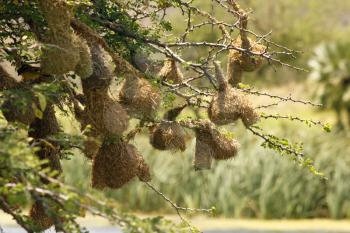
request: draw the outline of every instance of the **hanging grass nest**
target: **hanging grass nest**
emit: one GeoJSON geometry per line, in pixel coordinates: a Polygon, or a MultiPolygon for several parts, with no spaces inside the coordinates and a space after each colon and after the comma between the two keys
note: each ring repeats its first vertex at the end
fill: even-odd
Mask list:
{"type": "Polygon", "coordinates": [[[80,121],[82,130],[85,130],[86,126],[90,124],[91,128],[87,134],[87,138],[84,143],[84,148],[83,152],[88,159],[94,158],[101,146],[101,142],[104,137],[117,138],[121,137],[123,133],[128,127],[129,121],[129,117],[123,106],[109,96],[108,91],[113,76],[111,70],[112,67],[108,63],[108,55],[102,47],[97,44],[89,44],[93,62],[93,70],[92,75],[82,80],[82,85],[85,99],[83,101],[86,109],[81,109],[75,102],[75,116],[80,121]]]}
{"type": "Polygon", "coordinates": [[[125,81],[120,92],[120,99],[121,103],[125,106],[129,114],[137,118],[147,119],[151,119],[154,117],[155,113],[159,107],[161,98],[158,90],[151,85],[147,80],[140,78],[127,76],[125,81]]]}
{"type": "Polygon", "coordinates": [[[240,16],[239,18],[240,36],[231,44],[235,47],[245,50],[243,51],[239,51],[232,49],[229,51],[227,67],[227,74],[229,83],[235,88],[241,81],[243,72],[252,72],[256,70],[261,66],[263,59],[260,55],[266,51],[266,46],[254,41],[247,36],[248,20],[248,14],[244,11],[238,8],[237,9],[237,13],[238,11],[240,16]],[[253,55],[249,53],[257,54],[258,55],[253,55]]]}
{"type": "Polygon", "coordinates": [[[185,139],[186,135],[184,130],[179,123],[175,121],[177,117],[181,112],[187,105],[182,106],[171,109],[164,114],[165,121],[163,121],[151,129],[150,138],[150,142],[153,147],[160,150],[173,150],[178,151],[176,150],[184,151],[186,148],[186,144],[185,139]]]}
{"type": "Polygon", "coordinates": [[[177,84],[182,83],[183,79],[183,75],[181,71],[178,67],[175,60],[173,59],[166,59],[163,66],[158,75],[162,81],[166,81],[171,83],[173,84],[177,84]]]}
{"type": "Polygon", "coordinates": [[[219,63],[215,62],[214,64],[216,68],[216,76],[219,86],[218,93],[214,96],[212,101],[208,109],[208,115],[210,120],[214,123],[218,125],[223,125],[227,124],[232,123],[241,118],[244,124],[248,127],[256,123],[259,119],[259,114],[255,111],[253,106],[247,97],[241,93],[235,88],[229,87],[221,69],[219,63]]]}
{"type": "MultiPolygon", "coordinates": [[[[113,78],[112,69],[113,68],[110,62],[108,61],[112,58],[108,54],[100,45],[96,44],[89,44],[92,58],[92,65],[93,71],[92,75],[82,80],[82,83],[84,95],[90,95],[89,91],[90,92],[98,92],[102,96],[107,96],[108,90],[111,84],[113,78]]],[[[90,94],[95,96],[95,93],[90,94]]]]}
{"type": "Polygon", "coordinates": [[[186,148],[185,137],[186,136],[184,131],[180,124],[176,122],[161,122],[161,123],[154,127],[151,131],[150,138],[150,142],[153,147],[159,150],[176,150],[185,151],[186,148]]]}
{"type": "Polygon", "coordinates": [[[110,135],[121,136],[128,127],[129,121],[129,117],[125,109],[115,100],[111,99],[107,94],[101,93],[97,90],[94,94],[90,93],[86,107],[86,118],[87,124],[91,124],[100,134],[105,134],[110,135]]]}
{"type": "Polygon", "coordinates": [[[92,177],[92,186],[98,189],[109,188],[116,189],[120,188],[127,183],[132,180],[135,176],[139,175],[141,180],[149,180],[150,175],[145,173],[149,172],[148,168],[145,164],[143,159],[134,146],[125,142],[121,142],[111,143],[104,142],[97,154],[94,158],[93,162],[92,177]]]}
{"type": "Polygon", "coordinates": [[[211,157],[217,160],[226,160],[232,158],[237,155],[240,146],[239,142],[233,139],[229,139],[220,133],[211,122],[203,122],[196,130],[196,147],[195,160],[194,164],[196,169],[209,169],[211,160],[209,157],[211,157]]]}
{"type": "Polygon", "coordinates": [[[215,129],[212,129],[210,134],[211,134],[213,150],[213,158],[217,160],[226,160],[232,158],[237,155],[238,151],[239,151],[240,145],[238,141],[233,139],[229,139],[223,135],[215,129]]]}
{"type": "Polygon", "coordinates": [[[19,122],[26,125],[30,125],[35,119],[36,117],[35,112],[32,104],[36,104],[34,98],[31,99],[33,99],[32,103],[28,98],[26,103],[25,104],[21,103],[16,103],[16,99],[10,98],[3,103],[1,107],[2,112],[5,118],[8,122],[19,122]]]}
{"type": "Polygon", "coordinates": [[[194,165],[195,170],[202,170],[211,169],[212,159],[212,155],[213,153],[212,148],[210,144],[210,136],[202,134],[201,130],[197,130],[196,133],[196,138],[195,155],[193,163],[194,165]]]}
{"type": "Polygon", "coordinates": [[[45,42],[45,46],[42,50],[41,63],[41,68],[43,73],[48,74],[62,75],[70,71],[74,71],[80,60],[79,38],[74,34],[69,33],[65,34],[58,34],[51,32],[48,36],[45,42]]]}
{"type": "Polygon", "coordinates": [[[80,56],[79,62],[75,68],[75,73],[81,77],[83,79],[84,79],[92,75],[93,71],[93,66],[92,59],[89,46],[87,45],[86,41],[80,38],[79,43],[79,58],[80,56]]]}
{"type": "Polygon", "coordinates": [[[103,124],[105,131],[111,134],[117,135],[121,135],[128,127],[128,124],[129,118],[127,113],[122,106],[116,101],[110,99],[105,102],[105,104],[103,110],[103,124]]]}
{"type": "MultiPolygon", "coordinates": [[[[240,66],[243,71],[248,72],[252,72],[258,69],[261,65],[263,60],[262,57],[258,56],[253,56],[244,52],[241,52],[233,49],[229,51],[228,59],[228,63],[231,64],[236,63],[240,66]]],[[[266,50],[266,46],[265,46],[254,41],[247,37],[247,38],[242,40],[242,39],[241,35],[234,41],[233,46],[235,47],[244,49],[249,51],[253,53],[261,54],[266,50]]]]}
{"type": "Polygon", "coordinates": [[[45,209],[43,205],[40,201],[36,201],[32,206],[30,210],[29,216],[34,225],[37,230],[41,232],[46,230],[50,228],[54,225],[54,222],[52,218],[50,218],[45,209]]]}
{"type": "Polygon", "coordinates": [[[46,20],[47,23],[50,28],[56,28],[56,30],[67,31],[70,29],[70,24],[72,17],[73,19],[73,14],[72,7],[68,5],[66,1],[64,0],[53,0],[49,1],[45,0],[39,0],[39,7],[46,20]]]}
{"type": "Polygon", "coordinates": [[[223,125],[227,124],[232,123],[241,118],[245,126],[249,127],[259,121],[259,115],[254,109],[251,103],[247,98],[247,97],[234,88],[229,87],[227,90],[219,92],[213,99],[208,110],[209,119],[214,123],[218,125],[223,125]]]}
{"type": "Polygon", "coordinates": [[[230,83],[232,87],[237,87],[238,84],[242,82],[242,79],[243,71],[239,62],[234,60],[234,58],[229,56],[229,59],[227,65],[227,74],[229,85],[230,83]]]}
{"type": "Polygon", "coordinates": [[[45,46],[42,51],[41,64],[42,72],[48,74],[56,74],[58,75],[66,73],[70,71],[74,71],[80,59],[80,47],[81,43],[79,37],[73,33],[70,27],[70,22],[73,17],[72,8],[63,0],[52,0],[54,1],[39,0],[39,7],[45,18],[49,28],[45,39],[43,42],[45,46]]]}
{"type": "Polygon", "coordinates": [[[259,120],[259,114],[256,112],[251,103],[246,96],[239,92],[237,89],[228,87],[225,91],[219,91],[217,95],[213,99],[208,109],[208,113],[210,120],[214,123],[218,125],[223,125],[227,124],[232,123],[241,118],[245,126],[248,127],[258,122],[259,120]]]}

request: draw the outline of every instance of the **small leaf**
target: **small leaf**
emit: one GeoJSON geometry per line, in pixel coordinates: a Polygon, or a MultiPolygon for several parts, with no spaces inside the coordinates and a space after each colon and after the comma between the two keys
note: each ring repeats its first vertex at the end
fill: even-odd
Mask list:
{"type": "Polygon", "coordinates": [[[43,117],[43,112],[39,109],[35,103],[33,103],[32,106],[34,113],[37,118],[42,119],[43,117]]]}
{"type": "Polygon", "coordinates": [[[326,124],[325,124],[323,128],[324,130],[325,131],[329,133],[330,131],[331,133],[331,128],[332,128],[330,124],[328,123],[326,124]]]}
{"type": "Polygon", "coordinates": [[[240,89],[250,89],[251,87],[247,84],[239,83],[238,86],[240,89]]]}
{"type": "Polygon", "coordinates": [[[47,105],[46,97],[42,94],[38,92],[37,94],[36,92],[37,99],[38,97],[39,105],[40,109],[43,111],[44,111],[47,105]]]}

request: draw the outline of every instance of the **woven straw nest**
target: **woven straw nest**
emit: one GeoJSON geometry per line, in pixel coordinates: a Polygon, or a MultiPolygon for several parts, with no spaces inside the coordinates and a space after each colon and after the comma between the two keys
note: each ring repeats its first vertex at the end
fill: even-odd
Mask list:
{"type": "Polygon", "coordinates": [[[125,106],[129,114],[137,118],[141,118],[152,119],[158,108],[160,104],[161,98],[159,92],[146,80],[141,78],[133,77],[127,77],[123,84],[122,88],[119,95],[121,103],[125,106]]]}
{"type": "Polygon", "coordinates": [[[78,64],[80,59],[81,41],[78,36],[73,33],[70,28],[70,22],[73,16],[71,7],[64,0],[57,0],[49,1],[41,0],[39,3],[39,7],[45,18],[49,28],[46,37],[43,41],[46,45],[42,52],[41,63],[41,68],[44,73],[51,74],[56,74],[58,75],[73,71],[78,64]]]}
{"type": "Polygon", "coordinates": [[[139,176],[140,180],[145,181],[149,181],[150,179],[149,168],[145,163],[142,157],[133,145],[125,143],[120,141],[115,143],[109,143],[105,142],[101,147],[97,154],[94,158],[93,163],[92,182],[92,186],[99,189],[108,188],[116,189],[120,188],[124,185],[131,181],[134,177],[139,176]]]}
{"type": "Polygon", "coordinates": [[[153,147],[160,150],[171,150],[178,151],[176,150],[184,151],[186,148],[186,144],[185,139],[186,135],[184,130],[179,123],[175,121],[177,117],[187,105],[182,106],[173,108],[166,112],[163,117],[165,120],[155,126],[156,127],[151,128],[150,137],[150,142],[153,147]]]}
{"type": "Polygon", "coordinates": [[[218,125],[223,125],[227,124],[232,123],[241,118],[245,126],[249,127],[259,121],[259,115],[254,109],[251,103],[246,96],[239,92],[237,89],[228,87],[225,91],[219,92],[217,94],[213,99],[208,110],[209,117],[212,122],[218,125]]]}
{"type": "MultiPolygon", "coordinates": [[[[249,54],[232,49],[229,53],[228,58],[228,63],[234,68],[234,64],[238,64],[242,71],[249,72],[255,71],[257,69],[261,66],[263,59],[259,56],[252,56],[249,54]]],[[[253,41],[249,38],[246,39],[244,44],[240,36],[234,41],[233,46],[244,49],[248,50],[251,52],[259,54],[263,53],[266,49],[266,46],[257,43],[253,41]]]]}
{"type": "Polygon", "coordinates": [[[93,71],[92,75],[82,80],[83,91],[85,96],[86,95],[88,99],[90,95],[96,95],[96,93],[102,95],[106,96],[112,80],[113,79],[113,75],[112,71],[113,67],[109,61],[111,58],[107,52],[98,44],[89,44],[90,48],[90,51],[92,59],[92,65],[93,71]]]}
{"type": "Polygon", "coordinates": [[[208,109],[208,116],[212,122],[218,125],[223,125],[227,124],[232,123],[241,118],[244,124],[248,127],[256,123],[259,119],[259,114],[255,111],[253,106],[247,97],[241,93],[235,88],[229,87],[223,75],[218,63],[215,63],[216,71],[216,76],[218,80],[219,85],[219,89],[218,93],[214,96],[210,105],[208,109]]]}
{"type": "Polygon", "coordinates": [[[43,49],[43,53],[41,59],[41,68],[44,73],[53,74],[63,74],[70,71],[74,71],[83,79],[90,76],[92,73],[92,64],[90,52],[85,40],[84,40],[73,33],[70,27],[71,20],[73,17],[72,9],[65,1],[61,0],[46,1],[42,0],[39,3],[40,8],[45,18],[49,28],[48,32],[44,41],[43,42],[47,45],[43,49]]]}
{"type": "Polygon", "coordinates": [[[90,91],[89,96],[85,110],[86,120],[87,124],[91,124],[95,130],[101,134],[113,135],[117,136],[121,136],[128,127],[129,121],[129,117],[124,107],[115,100],[111,99],[108,95],[96,91],[93,95],[90,91]]]}
{"type": "Polygon", "coordinates": [[[103,110],[103,118],[102,116],[103,123],[103,127],[105,131],[111,134],[118,135],[120,135],[128,128],[128,124],[129,118],[127,113],[122,106],[118,102],[108,99],[110,100],[106,101],[103,110]]]}
{"type": "Polygon", "coordinates": [[[45,0],[39,0],[39,5],[40,9],[44,16],[47,22],[48,26],[52,28],[56,28],[56,30],[61,30],[68,31],[70,28],[70,24],[72,17],[73,19],[73,14],[72,7],[68,5],[66,1],[64,0],[53,0],[49,1],[45,0]]]}
{"type": "Polygon", "coordinates": [[[81,77],[83,79],[84,79],[92,75],[93,71],[93,64],[90,49],[85,40],[84,40],[80,38],[78,45],[79,45],[79,62],[75,68],[75,73],[81,77]]]}
{"type": "MultiPolygon", "coordinates": [[[[228,82],[232,85],[230,86],[236,87],[240,82],[241,84],[242,80],[243,71],[241,67],[240,63],[235,61],[234,58],[229,56],[229,59],[227,65],[227,72],[228,82]]],[[[230,54],[231,56],[231,51],[230,54]]]]}
{"type": "Polygon", "coordinates": [[[194,164],[196,170],[206,169],[210,169],[211,163],[211,158],[218,160],[226,160],[232,158],[237,155],[240,146],[239,142],[233,139],[229,139],[216,130],[214,125],[210,122],[204,121],[196,130],[196,147],[194,164]]]}
{"type": "Polygon", "coordinates": [[[178,67],[175,60],[173,59],[166,59],[164,62],[164,64],[158,75],[161,79],[163,81],[172,82],[170,83],[177,84],[182,83],[183,79],[183,75],[181,71],[178,67]]]}
{"type": "Polygon", "coordinates": [[[30,210],[29,216],[34,225],[36,229],[40,232],[44,231],[48,229],[54,225],[54,222],[52,218],[47,214],[46,210],[41,202],[37,201],[32,206],[30,210]]]}
{"type": "Polygon", "coordinates": [[[70,71],[74,71],[80,60],[80,40],[75,34],[68,32],[56,34],[55,32],[49,32],[46,39],[45,43],[46,45],[43,49],[41,59],[41,67],[43,72],[47,74],[54,74],[59,75],[64,74],[70,71]]]}
{"type": "Polygon", "coordinates": [[[207,143],[207,138],[202,135],[200,135],[199,130],[196,134],[196,138],[195,155],[193,163],[194,165],[195,170],[204,170],[209,169],[211,168],[212,160],[212,156],[213,152],[210,144],[207,143]]]}
{"type": "Polygon", "coordinates": [[[186,149],[185,136],[186,136],[184,131],[180,124],[176,122],[161,122],[161,123],[154,127],[151,132],[150,137],[150,142],[153,147],[159,150],[178,150],[183,151],[186,149]]]}

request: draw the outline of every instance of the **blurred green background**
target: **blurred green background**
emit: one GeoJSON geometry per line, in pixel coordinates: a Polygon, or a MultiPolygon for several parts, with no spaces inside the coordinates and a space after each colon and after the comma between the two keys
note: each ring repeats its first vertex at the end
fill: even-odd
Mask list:
{"type": "MultiPolygon", "coordinates": [[[[270,113],[291,114],[304,118],[329,122],[334,125],[332,133],[325,133],[321,128],[308,126],[286,120],[262,120],[259,125],[275,135],[304,143],[306,155],[314,159],[316,167],[328,177],[327,182],[312,175],[305,169],[299,167],[288,158],[280,156],[260,146],[262,142],[244,129],[240,122],[229,128],[240,141],[242,146],[239,156],[227,162],[216,162],[210,171],[195,172],[192,166],[195,140],[188,139],[188,148],[184,153],[160,152],[151,148],[145,135],[138,136],[134,143],[143,154],[152,169],[153,178],[152,183],[179,205],[194,208],[210,208],[215,205],[217,215],[226,217],[273,218],[305,218],[326,217],[338,219],[343,218],[350,218],[350,140],[348,128],[350,105],[349,79],[350,75],[350,0],[245,0],[240,2],[245,9],[252,9],[250,28],[262,34],[272,31],[271,39],[290,48],[304,52],[293,60],[282,57],[285,61],[308,69],[311,72],[298,72],[290,69],[266,65],[257,72],[247,76],[244,81],[255,86],[259,89],[286,96],[291,94],[296,98],[308,99],[323,103],[324,107],[320,109],[297,104],[292,105],[285,103],[265,111],[270,113]]],[[[113,191],[105,191],[108,196],[116,199],[123,209],[151,213],[174,213],[170,205],[140,182],[133,182],[122,189],[113,191]]],[[[86,160],[78,151],[74,157],[64,163],[65,178],[69,183],[83,190],[90,190],[90,176],[91,162],[86,160]]],[[[208,0],[196,1],[196,4],[200,5],[219,17],[227,16],[208,0]]],[[[196,33],[196,40],[213,40],[217,36],[215,31],[206,30],[196,33]]],[[[175,33],[180,31],[185,24],[175,11],[171,16],[175,33]]],[[[79,127],[66,119],[62,124],[68,130],[75,131],[79,127]]],[[[266,104],[267,99],[257,98],[256,103],[266,104]]],[[[190,57],[194,54],[183,54],[190,57]]]]}

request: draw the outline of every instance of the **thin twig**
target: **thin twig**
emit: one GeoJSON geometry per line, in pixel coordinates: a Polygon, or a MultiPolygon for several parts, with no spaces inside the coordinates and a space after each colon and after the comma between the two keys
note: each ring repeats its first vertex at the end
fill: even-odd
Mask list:
{"type": "Polygon", "coordinates": [[[156,193],[167,202],[174,208],[177,214],[183,222],[187,224],[190,228],[192,227],[190,223],[183,217],[180,211],[190,211],[201,212],[212,213],[212,210],[210,209],[197,209],[181,207],[172,201],[160,191],[156,188],[149,182],[145,182],[146,185],[152,190],[156,193]]]}
{"type": "Polygon", "coordinates": [[[271,114],[262,114],[261,113],[260,118],[265,119],[288,119],[292,121],[298,121],[304,123],[315,125],[321,126],[321,127],[325,128],[326,126],[327,125],[321,122],[322,121],[317,121],[313,120],[303,119],[299,117],[295,116],[278,115],[278,114],[273,115],[271,114]]]}

